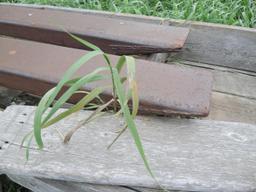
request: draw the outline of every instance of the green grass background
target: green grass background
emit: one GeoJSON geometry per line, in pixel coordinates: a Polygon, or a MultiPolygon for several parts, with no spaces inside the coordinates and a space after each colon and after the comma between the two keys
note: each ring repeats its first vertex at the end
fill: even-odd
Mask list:
{"type": "Polygon", "coordinates": [[[216,23],[226,24],[231,25],[235,25],[247,27],[256,27],[256,0],[160,0],[93,0],[0,0],[0,2],[25,3],[50,5],[80,8],[109,11],[121,13],[129,13],[143,15],[157,16],[165,18],[181,19],[201,21],[216,23]]]}

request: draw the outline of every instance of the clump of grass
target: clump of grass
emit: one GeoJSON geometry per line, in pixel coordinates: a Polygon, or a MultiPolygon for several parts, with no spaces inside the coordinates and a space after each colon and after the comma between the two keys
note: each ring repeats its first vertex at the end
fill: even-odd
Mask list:
{"type": "Polygon", "coordinates": [[[86,118],[64,135],[61,134],[64,142],[67,143],[75,132],[84,125],[100,116],[102,111],[112,104],[114,107],[115,114],[122,115],[125,121],[125,125],[123,129],[129,129],[139,153],[149,174],[154,178],[154,176],[151,170],[145,155],[142,143],[134,121],[138,111],[139,104],[139,100],[136,80],[135,78],[136,74],[135,59],[130,56],[121,56],[116,64],[111,63],[108,55],[99,48],[92,44],[74,35],[70,34],[73,38],[92,50],[84,55],[69,67],[58,84],[47,92],[41,99],[35,112],[34,123],[34,130],[26,135],[21,144],[26,147],[26,158],[29,158],[29,147],[33,138],[34,138],[40,150],[44,147],[42,136],[42,130],[47,128],[65,118],[83,109],[88,106],[96,109],[90,116],[86,118]],[[105,79],[111,80],[112,84],[102,87],[97,87],[89,92],[86,92],[85,96],[78,102],[70,108],[61,113],[56,113],[70,97],[80,91],[85,85],[105,79]],[[91,59],[97,56],[102,56],[103,60],[107,65],[104,67],[100,67],[89,73],[79,77],[73,78],[73,75],[84,65],[91,59]],[[108,101],[104,103],[100,98],[100,96],[105,90],[111,88],[113,97],[108,101]],[[69,88],[56,100],[56,96],[60,94],[60,92],[65,85],[69,88]],[[122,77],[120,73],[125,66],[126,68],[126,76],[122,77]],[[101,101],[101,103],[91,105],[89,104],[96,99],[101,101]],[[131,111],[128,105],[128,101],[130,100],[132,104],[131,111]]]}
{"type": "Polygon", "coordinates": [[[144,15],[157,16],[165,18],[180,19],[202,21],[208,22],[242,26],[247,27],[256,27],[256,0],[171,0],[173,1],[167,0],[110,0],[0,0],[0,2],[25,3],[30,3],[50,5],[90,9],[101,10],[123,13],[128,13],[144,15]]]}

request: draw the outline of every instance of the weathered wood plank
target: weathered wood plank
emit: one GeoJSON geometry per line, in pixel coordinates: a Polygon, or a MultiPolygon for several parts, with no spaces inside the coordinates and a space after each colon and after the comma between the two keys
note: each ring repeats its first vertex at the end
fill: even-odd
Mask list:
{"type": "Polygon", "coordinates": [[[180,28],[168,26],[161,26],[157,25],[131,21],[109,18],[92,15],[85,15],[81,13],[61,10],[45,9],[38,9],[7,5],[0,5],[0,34],[4,35],[47,43],[50,43],[63,46],[85,49],[85,47],[70,37],[62,28],[82,37],[83,38],[98,46],[103,50],[109,53],[116,54],[134,54],[168,52],[182,48],[188,35],[189,29],[185,28],[180,28]]]}
{"type": "MultiPolygon", "coordinates": [[[[136,120],[149,161],[160,183],[170,189],[194,191],[254,191],[256,187],[256,182],[254,178],[256,167],[255,163],[256,159],[256,125],[226,122],[177,119],[140,116],[136,120]]],[[[120,120],[107,115],[79,130],[68,145],[62,145],[57,134],[51,129],[43,132],[43,136],[45,140],[45,150],[39,151],[31,148],[30,160],[25,164],[24,150],[20,150],[19,144],[25,133],[32,129],[34,107],[13,106],[8,108],[1,119],[1,137],[12,135],[9,146],[4,149],[5,153],[0,156],[0,170],[5,173],[27,175],[44,178],[109,185],[119,185],[158,188],[145,169],[128,132],[124,134],[110,150],[106,150],[106,146],[112,140],[120,126],[120,120]]],[[[90,112],[80,112],[74,117],[59,123],[55,128],[60,128],[64,131],[75,125],[78,121],[85,117],[90,112]]]]}
{"type": "MultiPolygon", "coordinates": [[[[178,114],[200,116],[206,116],[209,112],[209,108],[212,85],[212,74],[205,70],[201,69],[194,70],[194,69],[178,66],[168,66],[164,64],[141,60],[136,60],[136,78],[139,89],[140,103],[139,111],[145,113],[174,114],[178,114]]],[[[69,66],[87,53],[86,51],[82,50],[35,42],[6,38],[0,38],[0,85],[7,87],[24,91],[41,96],[59,81],[69,66]]],[[[98,55],[89,61],[77,71],[74,77],[83,76],[93,71],[99,67],[105,67],[106,65],[102,56],[98,55]]],[[[90,91],[96,87],[111,84],[111,79],[95,82],[94,83],[86,84],[84,89],[90,91]]],[[[102,94],[103,99],[107,100],[112,97],[111,88],[102,94]]],[[[76,94],[70,101],[74,103],[80,100],[85,94],[76,94]]],[[[116,64],[118,60],[118,56],[110,55],[111,63],[116,64]]],[[[125,76],[126,68],[122,72],[125,76]]]]}
{"type": "Polygon", "coordinates": [[[244,70],[256,72],[256,29],[251,29],[236,27],[221,25],[202,23],[195,23],[193,22],[183,26],[190,25],[190,31],[189,36],[185,44],[183,51],[178,53],[171,58],[174,60],[179,59],[190,61],[205,63],[219,66],[223,66],[231,68],[244,70]]]}
{"type": "Polygon", "coordinates": [[[256,76],[253,76],[245,74],[227,71],[221,71],[213,70],[214,82],[213,86],[213,90],[217,91],[218,92],[226,93],[247,98],[256,99],[256,76]]]}
{"type": "Polygon", "coordinates": [[[256,100],[225,94],[223,93],[213,92],[211,102],[211,108],[209,116],[204,119],[207,119],[223,121],[228,121],[239,122],[256,124],[256,100]]]}

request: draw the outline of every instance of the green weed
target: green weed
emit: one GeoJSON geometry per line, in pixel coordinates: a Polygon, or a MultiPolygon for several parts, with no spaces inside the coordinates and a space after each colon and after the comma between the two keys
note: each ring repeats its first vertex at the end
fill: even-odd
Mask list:
{"type": "Polygon", "coordinates": [[[96,110],[88,117],[81,122],[64,135],[61,133],[61,137],[66,144],[69,141],[74,133],[84,125],[93,120],[99,117],[106,108],[111,105],[114,107],[114,114],[122,115],[125,121],[124,129],[129,129],[139,153],[149,174],[154,178],[154,176],[151,170],[145,155],[142,143],[134,121],[138,111],[139,104],[139,100],[136,79],[135,80],[136,74],[135,59],[130,56],[121,56],[116,64],[111,63],[108,55],[99,48],[92,44],[74,35],[70,34],[73,38],[92,50],[84,55],[68,68],[57,85],[48,91],[41,99],[35,112],[34,123],[34,130],[25,136],[21,145],[26,147],[26,158],[29,159],[29,151],[31,142],[34,138],[39,148],[42,149],[44,145],[42,135],[43,130],[58,122],[74,113],[78,112],[88,106],[93,100],[100,100],[102,103],[93,105],[96,110]],[[89,73],[79,77],[73,78],[75,73],[90,60],[97,56],[102,56],[102,60],[106,63],[106,67],[99,67],[89,73]],[[62,106],[66,103],[71,96],[78,92],[86,94],[78,103],[61,113],[57,113],[62,106]],[[106,79],[111,80],[112,84],[102,87],[98,87],[88,92],[80,91],[84,86],[97,81],[105,80],[106,79]],[[111,87],[113,98],[104,103],[100,97],[103,92],[111,87]],[[60,93],[64,86],[68,87],[66,91],[57,99],[56,98],[60,93]],[[125,66],[126,68],[126,76],[122,77],[120,73],[125,66]],[[131,101],[132,106],[131,111],[128,105],[128,101],[131,101]]]}

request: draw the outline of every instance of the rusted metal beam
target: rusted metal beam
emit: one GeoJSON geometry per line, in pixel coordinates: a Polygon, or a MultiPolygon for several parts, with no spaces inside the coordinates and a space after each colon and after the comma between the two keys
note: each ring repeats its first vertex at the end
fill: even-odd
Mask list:
{"type": "MultiPolygon", "coordinates": [[[[178,114],[200,116],[206,116],[209,111],[209,107],[212,84],[212,74],[204,70],[199,70],[141,60],[136,60],[136,69],[140,100],[140,112],[145,112],[161,114],[178,114]]],[[[6,38],[0,38],[0,85],[15,89],[23,90],[36,95],[42,95],[50,88],[58,82],[65,71],[72,63],[87,52],[87,51],[28,41],[6,38]]],[[[96,57],[79,70],[78,75],[86,74],[96,68],[105,65],[102,57],[96,57]]],[[[92,84],[84,87],[85,90],[91,90],[98,85],[92,84]]],[[[117,62],[117,56],[110,56],[113,63],[117,62]]],[[[76,102],[81,96],[77,95],[78,96],[71,101],[76,102]]],[[[111,96],[111,92],[106,92],[105,95],[107,97],[111,96]]],[[[108,82],[100,82],[103,85],[108,82]]]]}
{"type": "Polygon", "coordinates": [[[4,35],[36,41],[54,44],[64,46],[84,49],[84,47],[80,44],[72,39],[63,29],[64,29],[83,38],[100,47],[106,52],[114,54],[139,54],[163,52],[168,52],[178,50],[183,47],[185,41],[188,35],[189,30],[185,28],[166,26],[161,26],[153,24],[146,24],[138,22],[129,21],[92,15],[86,15],[82,13],[61,10],[30,8],[16,6],[0,5],[0,35],[4,35]]]}

